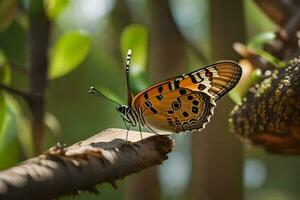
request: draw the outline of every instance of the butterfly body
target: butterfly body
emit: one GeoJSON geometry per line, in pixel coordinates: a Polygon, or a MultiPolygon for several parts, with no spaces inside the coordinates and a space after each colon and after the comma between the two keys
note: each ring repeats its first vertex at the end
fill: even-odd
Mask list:
{"type": "Polygon", "coordinates": [[[208,122],[213,114],[214,107],[216,106],[216,101],[233,88],[238,82],[242,74],[242,70],[240,66],[234,62],[230,61],[224,61],[216,63],[190,73],[181,75],[156,84],[141,92],[137,95],[133,96],[129,86],[129,63],[131,55],[131,51],[127,54],[126,70],[126,74],[128,90],[128,105],[121,105],[117,107],[117,111],[120,112],[124,122],[129,124],[134,127],[137,126],[144,126],[154,132],[164,131],[177,133],[182,132],[199,130],[203,129],[208,122]]]}

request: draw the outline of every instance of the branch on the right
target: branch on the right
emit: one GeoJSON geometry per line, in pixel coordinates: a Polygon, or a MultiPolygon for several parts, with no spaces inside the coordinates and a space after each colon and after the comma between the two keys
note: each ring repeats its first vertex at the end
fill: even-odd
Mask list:
{"type": "Polygon", "coordinates": [[[269,151],[279,153],[300,154],[300,60],[297,59],[281,71],[276,70],[268,77],[264,79],[258,84],[250,88],[248,93],[243,101],[242,105],[236,106],[231,114],[231,123],[233,131],[252,143],[264,146],[269,151]]]}
{"type": "Polygon", "coordinates": [[[265,44],[262,50],[285,62],[281,69],[275,67],[269,68],[273,65],[250,49],[244,49],[239,53],[247,59],[255,69],[261,69],[263,76],[255,85],[251,86],[244,97],[241,105],[237,105],[232,112],[230,118],[230,123],[233,132],[241,136],[247,142],[254,144],[263,146],[268,151],[273,153],[290,154],[300,154],[300,56],[299,40],[300,20],[300,6],[297,2],[290,0],[285,1],[281,0],[272,1],[254,0],[271,19],[280,26],[273,41],[265,44]],[[271,11],[280,9],[280,18],[271,11]],[[285,5],[280,7],[277,5],[285,5]]]}

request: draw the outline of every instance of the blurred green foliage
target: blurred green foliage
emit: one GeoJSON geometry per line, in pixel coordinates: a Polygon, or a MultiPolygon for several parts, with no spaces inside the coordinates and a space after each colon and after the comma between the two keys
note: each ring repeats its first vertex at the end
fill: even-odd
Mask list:
{"type": "MultiPolygon", "coordinates": [[[[51,46],[49,48],[49,76],[50,80],[47,95],[47,109],[46,124],[48,128],[45,139],[45,148],[51,146],[57,142],[69,144],[88,137],[106,128],[113,127],[124,127],[115,109],[115,105],[104,99],[100,99],[88,94],[89,87],[94,86],[121,103],[126,102],[125,65],[125,59],[128,48],[132,48],[132,61],[130,82],[135,94],[150,85],[147,76],[149,48],[149,15],[145,14],[150,9],[149,1],[127,1],[133,23],[124,28],[121,34],[120,41],[113,41],[111,36],[115,35],[112,28],[114,24],[110,19],[110,15],[116,7],[117,1],[103,0],[89,0],[89,4],[81,1],[80,6],[73,6],[80,1],[58,0],[45,0],[43,5],[52,24],[51,46]],[[92,11],[95,4],[100,5],[101,17],[94,17],[92,11]],[[121,59],[113,54],[112,47],[120,47],[121,53],[121,59]],[[73,12],[65,12],[72,6],[73,12]],[[75,9],[80,9],[77,13],[75,9]]],[[[16,88],[26,89],[28,84],[27,78],[28,62],[26,58],[28,49],[27,37],[28,29],[26,22],[28,17],[26,11],[28,0],[20,1],[26,6],[15,7],[16,0],[0,1],[0,81],[16,88]],[[18,66],[11,66],[11,62],[20,64],[18,66]]],[[[33,155],[32,140],[30,132],[30,114],[25,103],[19,98],[0,91],[0,169],[11,166],[33,155]]],[[[254,158],[263,162],[267,175],[259,187],[250,187],[246,185],[246,200],[258,200],[275,198],[274,193],[280,200],[291,199],[298,199],[300,193],[297,187],[300,180],[298,170],[300,163],[296,158],[275,159],[274,156],[268,155],[260,150],[255,149],[246,151],[246,158],[254,158]]],[[[201,0],[190,0],[185,2],[170,0],[173,15],[179,28],[191,42],[204,48],[205,54],[209,54],[210,48],[209,44],[210,36],[208,29],[207,1],[201,0]]],[[[262,32],[275,30],[275,26],[255,5],[253,1],[245,0],[246,22],[250,39],[262,32]]],[[[124,195],[124,188],[123,181],[117,181],[120,189],[115,190],[108,184],[99,187],[102,196],[85,193],[75,198],[76,199],[121,199],[124,195]]],[[[236,102],[239,103],[249,84],[239,86],[230,94],[236,102]]],[[[249,44],[260,50],[259,45],[269,39],[268,35],[250,40],[249,44]]],[[[179,197],[171,196],[172,191],[164,192],[164,199],[184,199],[184,194],[179,197]]],[[[189,66],[199,66],[199,59],[188,59],[189,66]]],[[[258,76],[257,71],[250,75],[250,80],[255,80],[258,76]]],[[[63,197],[62,199],[73,199],[73,197],[63,197]]],[[[264,51],[257,54],[264,55],[264,51]]]]}
{"type": "Polygon", "coordinates": [[[1,116],[3,118],[3,122],[0,131],[0,155],[1,159],[5,160],[7,162],[0,162],[0,169],[6,168],[19,162],[20,151],[17,138],[17,129],[18,125],[17,123],[18,113],[14,106],[10,101],[12,101],[10,97],[3,98],[3,96],[1,96],[0,103],[0,107],[5,108],[1,111],[5,114],[3,116],[1,112],[1,116]]]}
{"type": "Polygon", "coordinates": [[[16,0],[2,0],[0,3],[0,31],[6,28],[11,22],[14,18],[17,8],[18,1],[16,0]]]}
{"type": "Polygon", "coordinates": [[[69,2],[69,0],[45,0],[44,2],[45,8],[48,18],[53,20],[57,19],[63,10],[68,6],[69,2]]]}
{"type": "Polygon", "coordinates": [[[284,61],[282,61],[269,53],[263,50],[263,45],[265,44],[269,44],[275,37],[275,33],[271,32],[265,32],[263,33],[255,35],[257,36],[252,37],[249,43],[248,42],[248,47],[252,49],[254,53],[255,53],[263,59],[270,63],[274,66],[278,68],[282,68],[287,65],[286,64],[284,61]]]}
{"type": "Polygon", "coordinates": [[[143,90],[149,85],[146,80],[147,78],[147,72],[146,65],[147,67],[148,44],[148,31],[147,27],[142,25],[133,24],[128,26],[124,29],[121,35],[121,50],[124,57],[126,56],[128,49],[132,49],[132,56],[130,66],[130,74],[131,86],[134,93],[138,93],[138,92],[143,90]]]}
{"type": "Polygon", "coordinates": [[[253,48],[255,48],[262,49],[264,44],[269,44],[271,43],[273,39],[275,39],[276,36],[274,32],[265,32],[263,33],[257,34],[256,36],[252,37],[249,43],[248,42],[248,47],[253,48]]]}
{"type": "MultiPolygon", "coordinates": [[[[6,108],[6,106],[3,93],[2,91],[0,94],[0,126],[2,129],[5,120],[6,108]]],[[[0,134],[3,135],[5,134],[0,134]]],[[[3,142],[2,140],[1,142],[3,142]]]]}
{"type": "Polygon", "coordinates": [[[90,36],[86,33],[82,31],[71,31],[73,32],[68,32],[62,35],[53,45],[51,49],[50,57],[50,61],[49,78],[52,79],[63,76],[70,72],[80,65],[81,63],[86,57],[89,51],[91,44],[91,40],[90,36]]]}
{"type": "Polygon", "coordinates": [[[22,26],[20,23],[15,20],[11,22],[10,26],[9,26],[4,30],[1,32],[0,30],[0,47],[1,51],[3,51],[8,61],[16,61],[25,65],[26,49],[26,31],[22,26]]]}
{"type": "MultiPolygon", "coordinates": [[[[8,161],[6,162],[0,162],[0,169],[8,167],[15,164],[19,161],[19,153],[20,153],[17,142],[17,130],[16,132],[17,124],[17,113],[13,106],[10,102],[11,98],[2,91],[0,91],[0,158],[8,161]]],[[[0,82],[2,83],[9,84],[11,81],[11,73],[10,68],[3,51],[1,49],[0,54],[0,82]]]]}
{"type": "Polygon", "coordinates": [[[3,50],[0,49],[0,77],[1,83],[9,84],[11,81],[11,69],[9,63],[8,63],[4,54],[3,50]]]}

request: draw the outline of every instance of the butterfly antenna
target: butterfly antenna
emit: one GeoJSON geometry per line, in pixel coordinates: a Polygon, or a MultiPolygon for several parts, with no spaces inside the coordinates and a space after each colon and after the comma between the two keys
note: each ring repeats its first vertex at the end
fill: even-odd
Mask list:
{"type": "Polygon", "coordinates": [[[96,95],[97,95],[106,99],[110,101],[119,105],[121,105],[121,104],[106,96],[95,88],[96,87],[90,87],[89,93],[96,95]]]}
{"type": "Polygon", "coordinates": [[[127,86],[127,90],[128,98],[127,96],[128,104],[129,105],[131,105],[133,96],[132,93],[131,87],[130,84],[129,69],[131,58],[132,51],[130,48],[127,53],[126,60],[126,64],[125,62],[126,68],[126,78],[127,86]]]}

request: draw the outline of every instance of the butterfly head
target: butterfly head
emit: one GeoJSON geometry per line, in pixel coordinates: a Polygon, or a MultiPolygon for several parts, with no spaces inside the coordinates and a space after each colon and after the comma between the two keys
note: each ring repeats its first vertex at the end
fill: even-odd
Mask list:
{"type": "Polygon", "coordinates": [[[131,123],[134,126],[135,123],[133,123],[133,119],[134,117],[131,112],[132,111],[128,106],[124,105],[118,105],[116,108],[116,109],[120,114],[120,115],[123,119],[124,120],[131,123]]]}
{"type": "Polygon", "coordinates": [[[116,108],[117,111],[121,114],[125,115],[125,112],[128,107],[129,106],[123,105],[117,105],[116,108]]]}

